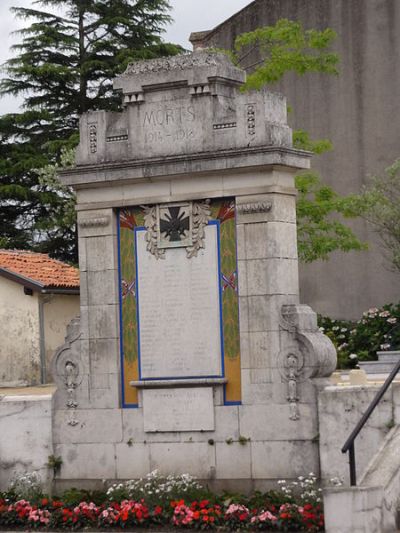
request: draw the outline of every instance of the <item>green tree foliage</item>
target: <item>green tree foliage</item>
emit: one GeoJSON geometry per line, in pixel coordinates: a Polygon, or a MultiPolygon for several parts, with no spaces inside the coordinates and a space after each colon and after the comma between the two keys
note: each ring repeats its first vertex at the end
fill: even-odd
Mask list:
{"type": "Polygon", "coordinates": [[[361,215],[372,224],[380,238],[387,252],[387,259],[393,270],[400,271],[400,158],[394,164],[387,168],[383,175],[372,177],[369,185],[363,193],[361,198],[356,205],[361,215]]]}
{"type": "Polygon", "coordinates": [[[24,96],[23,112],[0,116],[0,231],[3,245],[10,247],[34,247],[65,259],[76,260],[75,232],[74,223],[65,216],[65,194],[54,184],[40,178],[36,169],[60,164],[61,149],[74,146],[78,139],[77,130],[79,115],[90,109],[117,109],[119,100],[112,91],[112,79],[124,70],[129,62],[136,59],[150,58],[175,54],[180,48],[162,41],[160,36],[166,24],[170,21],[168,0],[38,0],[34,3],[39,9],[11,8],[16,16],[33,23],[20,31],[21,42],[13,47],[15,56],[7,61],[4,67],[6,77],[0,82],[0,95],[24,96]],[[61,220],[69,220],[69,225],[59,226],[61,220]]]}
{"type": "MultiPolygon", "coordinates": [[[[329,49],[336,36],[333,30],[305,30],[299,22],[282,19],[273,26],[263,27],[241,35],[236,39],[233,57],[238,64],[246,65],[250,72],[242,90],[260,90],[266,85],[271,85],[281,80],[286,73],[293,72],[299,75],[318,73],[334,75],[338,73],[338,56],[329,49]],[[252,58],[258,58],[251,65],[252,58]]],[[[328,259],[331,252],[338,250],[346,251],[366,249],[366,244],[361,242],[344,222],[344,218],[354,218],[362,212],[363,203],[357,195],[341,196],[330,187],[324,184],[320,176],[314,172],[303,172],[296,177],[296,186],[298,190],[297,212],[298,232],[298,249],[300,259],[305,262],[328,259]]],[[[295,148],[306,150],[319,155],[333,148],[328,139],[312,140],[305,130],[293,131],[293,144],[295,148]]]]}
{"type": "Polygon", "coordinates": [[[358,214],[359,197],[355,195],[341,196],[330,187],[323,184],[317,174],[310,172],[299,173],[295,180],[298,196],[296,209],[298,222],[298,252],[300,260],[304,262],[311,262],[319,259],[326,260],[332,252],[339,250],[345,252],[356,250],[365,250],[367,245],[359,241],[351,229],[338,219],[338,215],[345,218],[355,218],[358,214]]]}
{"type": "Polygon", "coordinates": [[[285,19],[281,19],[273,26],[262,27],[250,32],[239,35],[235,43],[235,57],[239,63],[256,51],[260,59],[253,66],[253,71],[249,74],[244,89],[260,89],[266,84],[276,83],[288,72],[294,72],[300,75],[315,72],[334,74],[338,73],[337,67],[339,60],[338,55],[328,50],[330,46],[336,37],[336,33],[329,28],[322,31],[314,30],[304,30],[301,23],[285,19]]]}

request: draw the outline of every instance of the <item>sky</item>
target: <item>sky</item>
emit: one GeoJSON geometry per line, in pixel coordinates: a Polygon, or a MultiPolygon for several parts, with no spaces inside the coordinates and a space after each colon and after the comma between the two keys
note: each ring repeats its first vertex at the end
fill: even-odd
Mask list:
{"type": "MultiPolygon", "coordinates": [[[[170,0],[174,22],[168,27],[163,39],[167,41],[177,43],[188,49],[192,49],[188,39],[191,32],[211,29],[228,18],[247,5],[251,3],[251,0],[170,0]]],[[[11,6],[31,7],[34,2],[30,0],[0,0],[0,64],[10,57],[10,46],[19,39],[10,34],[21,26],[22,22],[15,19],[10,10],[11,6]]],[[[20,102],[12,98],[1,98],[0,103],[0,114],[16,111],[20,102]]]]}

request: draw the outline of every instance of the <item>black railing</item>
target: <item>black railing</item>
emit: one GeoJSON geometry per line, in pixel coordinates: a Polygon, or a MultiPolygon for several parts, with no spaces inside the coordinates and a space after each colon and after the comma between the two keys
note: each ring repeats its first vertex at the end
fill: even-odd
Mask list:
{"type": "Polygon", "coordinates": [[[351,486],[356,486],[356,471],[355,450],[354,441],[376,407],[398,373],[400,369],[400,360],[399,360],[376,395],[360,420],[346,441],[341,450],[343,454],[349,452],[350,483],[351,486]]]}

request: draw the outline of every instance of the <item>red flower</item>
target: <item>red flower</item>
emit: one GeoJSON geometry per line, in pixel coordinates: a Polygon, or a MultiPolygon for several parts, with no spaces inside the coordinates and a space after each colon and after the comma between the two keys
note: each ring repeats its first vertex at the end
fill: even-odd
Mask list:
{"type": "Polygon", "coordinates": [[[162,514],[162,507],[160,506],[156,506],[154,510],[154,515],[157,516],[161,514],[162,514]]]}

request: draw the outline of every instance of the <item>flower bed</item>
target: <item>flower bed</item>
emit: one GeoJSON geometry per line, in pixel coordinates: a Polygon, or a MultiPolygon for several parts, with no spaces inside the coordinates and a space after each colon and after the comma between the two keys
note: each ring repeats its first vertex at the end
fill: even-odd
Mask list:
{"type": "Polygon", "coordinates": [[[45,529],[75,530],[92,528],[109,530],[165,527],[181,529],[222,530],[231,531],[242,530],[289,531],[323,531],[324,519],[315,477],[301,478],[296,482],[289,484],[282,481],[279,490],[265,493],[256,493],[250,497],[225,494],[219,497],[207,491],[187,475],[182,489],[181,476],[172,477],[165,483],[163,492],[158,487],[164,483],[156,483],[154,473],[138,482],[128,482],[113,486],[105,493],[92,493],[94,501],[90,501],[90,493],[74,489],[65,493],[62,498],[33,497],[31,502],[18,496],[13,489],[0,497],[0,528],[9,529],[45,529]],[[119,494],[145,491],[147,484],[151,494],[140,499],[127,498],[118,500],[110,496],[119,494]],[[184,496],[180,498],[169,498],[168,494],[176,493],[178,487],[184,496]],[[195,497],[195,491],[199,497],[195,497]]]}

